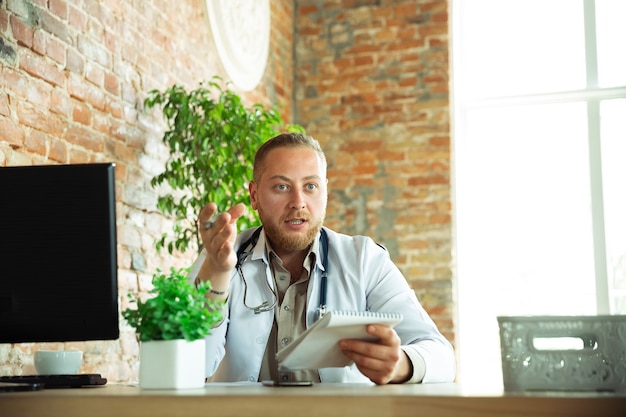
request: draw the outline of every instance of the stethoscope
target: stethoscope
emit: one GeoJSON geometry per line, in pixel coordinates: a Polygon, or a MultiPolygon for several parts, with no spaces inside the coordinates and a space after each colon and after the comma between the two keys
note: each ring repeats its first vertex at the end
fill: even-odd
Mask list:
{"type": "MultiPolygon", "coordinates": [[[[258,241],[262,227],[257,228],[250,238],[241,245],[237,252],[237,259],[236,268],[244,284],[244,288],[243,303],[245,307],[251,310],[256,314],[273,310],[278,302],[278,297],[275,291],[270,285],[266,278],[265,282],[272,295],[272,302],[266,301],[257,306],[249,306],[246,301],[247,297],[247,284],[242,269],[242,265],[245,260],[252,252],[258,241]]],[[[320,289],[319,306],[316,311],[317,319],[321,318],[326,313],[327,283],[328,261],[328,238],[325,230],[321,228],[320,241],[322,256],[322,264],[323,268],[321,276],[320,289]]]]}

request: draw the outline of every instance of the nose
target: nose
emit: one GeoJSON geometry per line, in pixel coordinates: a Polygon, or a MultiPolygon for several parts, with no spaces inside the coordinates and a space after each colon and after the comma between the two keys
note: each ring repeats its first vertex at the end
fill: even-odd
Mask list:
{"type": "Polygon", "coordinates": [[[299,210],[305,208],[305,201],[304,194],[301,190],[295,189],[294,189],[291,200],[290,204],[290,208],[295,210],[299,210]]]}

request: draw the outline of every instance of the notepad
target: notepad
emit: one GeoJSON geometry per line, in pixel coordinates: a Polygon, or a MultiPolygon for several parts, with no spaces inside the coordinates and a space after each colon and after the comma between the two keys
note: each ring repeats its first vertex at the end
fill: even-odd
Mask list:
{"type": "Polygon", "coordinates": [[[383,324],[393,327],[402,320],[402,315],[398,313],[339,311],[331,311],[326,314],[287,346],[276,353],[276,358],[281,369],[314,369],[330,367],[343,367],[351,364],[352,360],[344,355],[338,345],[339,340],[344,339],[377,340],[366,332],[366,324],[383,324]]]}

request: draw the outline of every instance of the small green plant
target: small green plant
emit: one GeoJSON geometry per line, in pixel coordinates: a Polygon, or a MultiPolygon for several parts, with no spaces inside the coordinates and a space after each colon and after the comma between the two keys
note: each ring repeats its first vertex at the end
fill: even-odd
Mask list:
{"type": "MultiPolygon", "coordinates": [[[[166,246],[170,254],[176,249],[184,253],[193,241],[197,244],[197,248],[201,247],[196,221],[199,212],[208,202],[215,202],[221,212],[240,202],[250,207],[247,185],[252,179],[252,168],[255,152],[262,143],[285,130],[303,132],[303,127],[296,125],[286,125],[277,109],[255,104],[248,108],[244,106],[241,97],[231,90],[222,86],[220,77],[214,76],[211,81],[201,83],[197,89],[188,91],[182,86],[174,85],[164,91],[152,90],[143,104],[146,109],[160,107],[168,128],[161,139],[169,147],[170,153],[164,172],[151,179],[152,188],[167,183],[175,193],[163,195],[158,198],[157,207],[163,213],[174,217],[173,234],[164,233],[156,243],[157,251],[166,246]]],[[[247,216],[239,220],[240,226],[244,228],[260,224],[256,212],[249,208],[247,216]]]]}
{"type": "Polygon", "coordinates": [[[187,277],[188,269],[184,268],[178,269],[172,267],[170,275],[165,275],[159,270],[153,277],[152,282],[154,287],[149,293],[155,295],[145,301],[139,300],[129,293],[130,301],[137,304],[137,309],[126,308],[122,313],[123,318],[137,331],[140,341],[165,340],[183,339],[190,341],[201,339],[210,333],[211,328],[222,319],[222,303],[215,303],[206,298],[206,294],[210,289],[210,283],[202,281],[196,286],[188,282],[187,277]]]}

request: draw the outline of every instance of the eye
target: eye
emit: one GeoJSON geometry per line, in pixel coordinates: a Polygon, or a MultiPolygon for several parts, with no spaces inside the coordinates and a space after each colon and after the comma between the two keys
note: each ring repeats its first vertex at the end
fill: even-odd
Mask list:
{"type": "Polygon", "coordinates": [[[288,186],[285,184],[279,184],[275,185],[276,190],[280,191],[284,191],[288,190],[288,186]]]}
{"type": "Polygon", "coordinates": [[[317,189],[318,188],[317,184],[311,183],[307,184],[306,183],[305,189],[309,191],[313,191],[317,189]]]}

